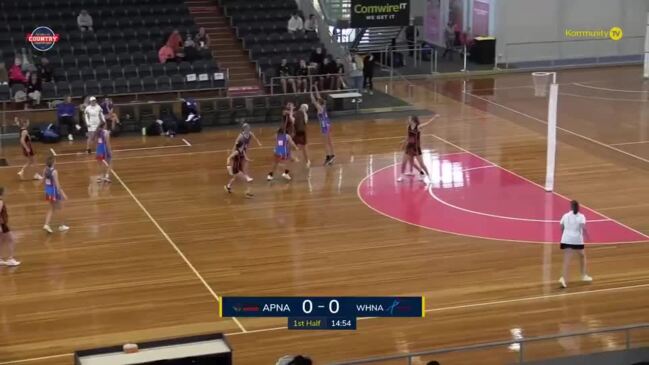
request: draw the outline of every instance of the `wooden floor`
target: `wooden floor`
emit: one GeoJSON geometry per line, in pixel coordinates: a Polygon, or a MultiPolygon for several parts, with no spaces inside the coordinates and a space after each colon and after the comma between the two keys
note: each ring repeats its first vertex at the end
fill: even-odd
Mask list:
{"type": "MultiPolygon", "coordinates": [[[[16,165],[20,163],[15,146],[5,146],[3,153],[12,166],[0,168],[0,173],[23,266],[0,269],[0,364],[70,365],[73,350],[216,331],[227,333],[238,364],[271,364],[282,355],[302,353],[311,356],[317,364],[404,352],[508,339],[519,330],[524,337],[572,332],[649,321],[649,242],[588,249],[592,285],[576,284],[563,291],[556,287],[562,256],[557,246],[504,242],[445,234],[412,226],[376,214],[357,198],[357,186],[369,171],[393,164],[406,126],[403,120],[361,118],[334,122],[337,163],[328,168],[317,166],[324,154],[316,124],[310,126],[310,145],[314,163],[309,179],[303,167],[294,169],[294,182],[267,184],[264,179],[271,161],[274,127],[255,129],[265,146],[250,151],[256,199],[245,200],[238,185],[231,197],[221,189],[226,180],[224,163],[236,130],[212,131],[182,139],[125,137],[114,140],[115,155],[113,184],[101,187],[94,182],[97,166],[91,158],[76,154],[82,143],[55,145],[62,183],[70,198],[65,208],[71,231],[47,236],[40,228],[47,207],[38,183],[16,181],[16,165]],[[286,319],[219,319],[217,295],[347,296],[425,295],[429,313],[425,319],[361,319],[355,332],[302,332],[285,330],[286,319]]],[[[559,132],[556,190],[645,234],[649,234],[649,110],[639,67],[566,71],[560,73],[559,132]]],[[[537,183],[543,183],[545,172],[545,100],[533,97],[531,76],[517,73],[490,80],[424,80],[380,86],[418,106],[438,111],[443,117],[427,130],[424,147],[439,154],[469,150],[537,183]]],[[[624,346],[622,336],[605,335],[546,343],[529,348],[526,358],[535,359],[624,346]]],[[[445,365],[470,363],[469,357],[481,359],[481,364],[499,364],[516,359],[517,351],[504,348],[485,352],[436,357],[445,365]]],[[[649,343],[649,333],[636,333],[633,341],[649,343]]],[[[50,146],[36,145],[41,163],[50,146]]]]}

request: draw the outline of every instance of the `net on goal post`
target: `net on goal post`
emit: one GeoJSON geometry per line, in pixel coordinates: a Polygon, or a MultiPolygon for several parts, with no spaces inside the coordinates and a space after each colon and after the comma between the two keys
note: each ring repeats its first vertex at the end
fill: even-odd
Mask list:
{"type": "Polygon", "coordinates": [[[551,192],[554,188],[555,165],[556,159],[556,139],[557,117],[558,93],[558,85],[556,82],[556,72],[532,72],[534,88],[534,95],[537,97],[548,97],[548,115],[547,123],[548,127],[547,140],[546,177],[544,186],[546,191],[551,192]]]}

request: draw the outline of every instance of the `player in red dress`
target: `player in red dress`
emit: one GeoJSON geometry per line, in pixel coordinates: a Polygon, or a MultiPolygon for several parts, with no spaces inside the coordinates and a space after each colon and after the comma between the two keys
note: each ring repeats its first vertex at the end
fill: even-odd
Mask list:
{"type": "Polygon", "coordinates": [[[14,258],[15,248],[15,241],[13,235],[8,226],[9,218],[5,202],[4,201],[4,188],[0,187],[0,260],[0,266],[4,265],[7,266],[17,266],[21,263],[14,258]],[[2,251],[2,247],[6,247],[6,256],[3,255],[2,251]],[[7,257],[7,259],[2,259],[3,257],[7,257]]]}
{"type": "MultiPolygon", "coordinates": [[[[251,126],[247,123],[242,124],[242,132],[238,135],[233,148],[233,152],[237,150],[237,146],[241,143],[243,144],[242,149],[247,158],[247,152],[250,145],[251,139],[254,139],[259,147],[263,146],[259,140],[251,130],[251,126]]],[[[252,182],[253,178],[249,176],[248,167],[248,159],[245,159],[243,162],[242,170],[246,177],[247,182],[252,182]]]]}
{"type": "MultiPolygon", "coordinates": [[[[228,157],[226,162],[229,175],[232,177],[228,183],[224,187],[225,191],[230,194],[232,193],[232,185],[237,178],[238,178],[246,183],[248,183],[252,180],[245,174],[244,169],[245,164],[248,160],[245,150],[245,146],[243,142],[238,142],[231,154],[228,157]]],[[[245,193],[246,198],[251,198],[254,196],[249,185],[247,185],[245,193]]]]}
{"type": "Polygon", "coordinates": [[[408,121],[407,137],[403,144],[405,145],[404,155],[402,160],[401,169],[401,174],[397,180],[398,182],[402,181],[408,164],[418,170],[420,174],[420,177],[423,181],[425,177],[430,175],[422,159],[421,138],[421,129],[433,122],[439,115],[435,114],[431,119],[421,124],[417,116],[411,116],[408,121]]]}
{"type": "MultiPolygon", "coordinates": [[[[18,174],[21,180],[24,180],[24,174],[27,168],[28,168],[34,164],[34,155],[35,155],[31,141],[31,137],[28,130],[29,124],[29,119],[21,119],[16,116],[14,120],[16,125],[20,127],[20,143],[22,152],[26,159],[26,163],[20,170],[18,174]]],[[[33,178],[35,180],[41,180],[42,176],[38,173],[34,173],[33,178]]]]}

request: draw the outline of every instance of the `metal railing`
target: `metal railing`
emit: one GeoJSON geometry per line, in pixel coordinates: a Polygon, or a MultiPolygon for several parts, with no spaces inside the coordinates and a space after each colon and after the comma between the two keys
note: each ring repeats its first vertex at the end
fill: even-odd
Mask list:
{"type": "MultiPolygon", "coordinates": [[[[272,77],[270,83],[271,95],[275,95],[274,90],[274,86],[281,86],[281,80],[296,80],[307,78],[308,80],[308,85],[312,85],[314,81],[312,80],[315,78],[319,79],[325,77],[323,78],[332,77],[342,77],[344,80],[345,74],[343,73],[338,73],[334,74],[310,74],[302,76],[282,76],[272,77]],[[276,84],[275,81],[280,81],[276,84]]],[[[330,91],[338,91],[336,90],[327,90],[330,91]]],[[[307,89],[310,90],[310,87],[307,89]]],[[[296,90],[293,91],[297,92],[296,90]]]]}
{"type": "Polygon", "coordinates": [[[506,347],[514,345],[518,345],[518,364],[525,364],[525,348],[531,343],[553,340],[570,337],[584,336],[607,333],[624,333],[625,350],[631,349],[631,331],[639,329],[649,329],[649,323],[639,324],[601,329],[597,330],[542,336],[504,341],[500,341],[478,344],[440,349],[436,350],[424,351],[388,356],[376,357],[359,360],[333,363],[330,365],[352,365],[369,364],[397,360],[406,360],[408,365],[411,365],[414,357],[442,355],[445,354],[506,347]]]}

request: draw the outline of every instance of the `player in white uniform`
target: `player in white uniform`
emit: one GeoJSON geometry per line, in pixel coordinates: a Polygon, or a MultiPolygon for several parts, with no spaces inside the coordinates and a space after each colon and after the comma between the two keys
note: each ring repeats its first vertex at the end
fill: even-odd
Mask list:
{"type": "Polygon", "coordinates": [[[560,222],[562,233],[560,248],[564,251],[564,257],[562,275],[559,281],[562,288],[567,288],[567,282],[569,266],[572,255],[576,252],[580,258],[580,262],[582,281],[587,282],[591,282],[592,278],[587,275],[586,266],[586,259],[584,249],[584,239],[586,220],[585,216],[579,212],[579,203],[573,200],[571,203],[571,211],[563,215],[560,222]]]}
{"type": "Polygon", "coordinates": [[[105,120],[101,106],[97,104],[97,100],[93,95],[89,99],[89,105],[85,107],[83,112],[84,118],[87,128],[87,141],[86,150],[89,155],[92,152],[90,147],[91,143],[95,140],[95,133],[100,123],[105,122],[105,120]]]}

